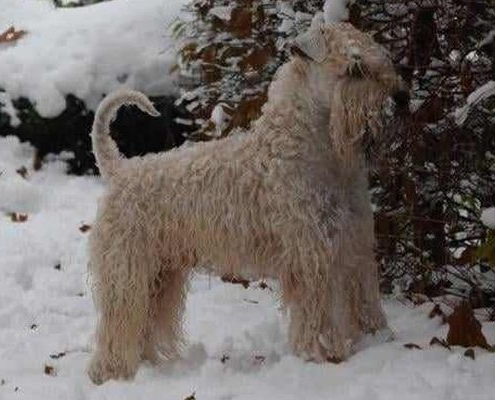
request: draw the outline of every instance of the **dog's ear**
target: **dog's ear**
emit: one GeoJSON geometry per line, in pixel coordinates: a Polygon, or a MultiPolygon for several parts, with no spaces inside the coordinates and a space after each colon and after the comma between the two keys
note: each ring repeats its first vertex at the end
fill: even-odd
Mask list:
{"type": "Polygon", "coordinates": [[[326,59],[328,51],[324,35],[321,29],[317,28],[315,29],[311,29],[307,32],[300,35],[295,39],[290,48],[292,54],[297,55],[315,62],[320,63],[326,59]]]}

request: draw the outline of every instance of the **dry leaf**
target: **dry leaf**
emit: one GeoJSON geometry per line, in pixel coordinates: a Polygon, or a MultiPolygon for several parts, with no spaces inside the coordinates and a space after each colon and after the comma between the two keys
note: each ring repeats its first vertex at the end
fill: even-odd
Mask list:
{"type": "Polygon", "coordinates": [[[229,356],[225,355],[223,355],[220,360],[224,365],[230,358],[229,356]]]}
{"type": "Polygon", "coordinates": [[[406,343],[408,344],[404,344],[404,347],[408,349],[416,349],[421,350],[422,348],[418,345],[414,343],[406,343]]]}
{"type": "Polygon", "coordinates": [[[433,337],[430,342],[429,344],[430,346],[439,345],[443,347],[449,349],[447,350],[451,350],[450,346],[448,344],[445,340],[440,339],[437,337],[433,337]]]}
{"type": "Polygon", "coordinates": [[[184,400],[196,400],[195,393],[194,391],[189,397],[188,395],[185,399],[184,397],[184,400]]]}
{"type": "Polygon", "coordinates": [[[7,30],[0,34],[0,44],[3,43],[9,43],[14,42],[21,38],[28,33],[26,32],[28,31],[21,30],[17,31],[14,27],[15,26],[10,26],[7,30]]]}
{"type": "Polygon", "coordinates": [[[16,173],[20,175],[22,178],[27,179],[28,171],[26,167],[24,166],[23,166],[16,170],[16,173]]]}
{"type": "Polygon", "coordinates": [[[474,349],[470,348],[469,348],[464,352],[464,356],[468,357],[474,360],[475,360],[475,353],[474,349]]]}
{"type": "Polygon", "coordinates": [[[45,365],[44,370],[45,375],[56,376],[56,371],[54,367],[49,365],[45,365]]]}
{"type": "Polygon", "coordinates": [[[84,233],[88,232],[91,228],[91,226],[86,224],[84,224],[80,226],[79,229],[82,233],[84,233]]]}
{"type": "Polygon", "coordinates": [[[471,307],[468,302],[462,302],[447,319],[449,326],[449,331],[447,337],[447,343],[450,345],[457,345],[465,347],[474,347],[478,346],[485,349],[491,349],[486,340],[482,332],[482,328],[481,323],[477,320],[471,307]]]}
{"type": "Polygon", "coordinates": [[[17,223],[22,223],[27,221],[28,219],[28,214],[18,213],[13,212],[15,213],[10,213],[11,221],[17,223]]]}
{"type": "Polygon", "coordinates": [[[221,277],[222,281],[227,283],[238,284],[242,285],[246,289],[250,286],[250,282],[242,277],[238,277],[232,274],[226,274],[221,277]]]}
{"type": "Polygon", "coordinates": [[[66,354],[66,352],[62,352],[58,353],[49,355],[50,358],[53,359],[58,359],[64,357],[66,354]]]}
{"type": "Polygon", "coordinates": [[[430,312],[428,316],[432,319],[438,316],[442,318],[443,323],[445,323],[447,320],[446,316],[439,305],[437,303],[432,310],[430,312]]]}

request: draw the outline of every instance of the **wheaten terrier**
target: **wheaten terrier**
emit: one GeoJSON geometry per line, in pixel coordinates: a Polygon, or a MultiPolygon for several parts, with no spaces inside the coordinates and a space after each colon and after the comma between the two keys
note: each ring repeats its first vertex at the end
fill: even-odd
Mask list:
{"type": "Polygon", "coordinates": [[[289,339],[294,353],[306,359],[319,362],[345,360],[352,352],[361,335],[387,327],[379,298],[378,273],[373,251],[373,218],[367,187],[367,156],[375,143],[381,143],[388,109],[393,109],[392,97],[405,98],[403,85],[385,51],[367,35],[346,24],[326,25],[318,21],[294,42],[292,59],[280,69],[270,88],[263,114],[249,131],[216,141],[170,151],[163,154],[124,159],[109,134],[109,125],[121,105],[134,104],[153,116],[158,114],[145,95],[129,90],[107,96],[97,111],[92,134],[94,150],[101,173],[108,185],[108,192],[102,199],[90,240],[90,271],[99,318],[96,335],[96,350],[89,368],[89,376],[96,384],[112,379],[133,377],[141,360],[157,361],[176,357],[183,343],[181,323],[190,272],[195,267],[208,266],[218,273],[279,279],[283,304],[290,315],[289,339]]]}

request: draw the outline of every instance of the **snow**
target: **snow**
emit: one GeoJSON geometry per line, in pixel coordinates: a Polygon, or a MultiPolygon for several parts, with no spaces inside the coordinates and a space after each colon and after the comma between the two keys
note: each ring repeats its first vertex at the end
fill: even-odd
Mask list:
{"type": "Polygon", "coordinates": [[[455,118],[457,125],[462,125],[466,120],[472,107],[476,106],[480,102],[490,97],[495,95],[495,81],[489,81],[478,88],[469,95],[465,106],[456,109],[454,113],[455,118]]]}
{"type": "Polygon", "coordinates": [[[324,6],[324,14],[326,23],[338,22],[344,20],[348,18],[348,12],[347,5],[349,2],[349,0],[326,0],[324,6]]]}
{"type": "MultiPolygon", "coordinates": [[[[319,365],[305,362],[291,354],[287,342],[287,321],[280,308],[273,281],[266,290],[255,284],[246,290],[242,286],[222,283],[219,279],[199,273],[193,278],[186,308],[185,327],[189,341],[181,362],[157,368],[143,364],[133,382],[109,382],[99,387],[93,385],[84,373],[90,354],[95,318],[86,272],[87,256],[87,234],[78,229],[84,224],[92,224],[98,199],[105,189],[99,178],[66,176],[64,162],[56,157],[36,172],[31,169],[33,149],[11,137],[0,139],[0,281],[0,399],[49,399],[89,400],[118,399],[183,399],[194,393],[197,400],[323,399],[328,400],[491,400],[495,391],[495,355],[477,348],[475,361],[463,356],[464,349],[453,347],[452,351],[428,344],[433,336],[445,338],[447,329],[439,318],[429,319],[428,314],[433,307],[430,302],[417,307],[397,298],[386,299],[384,305],[389,322],[396,335],[395,342],[381,343],[371,340],[363,344],[363,350],[344,363],[319,365]],[[6,213],[28,212],[28,221],[14,223],[6,213]],[[404,349],[405,343],[416,343],[422,350],[404,349]],[[16,172],[22,165],[27,168],[26,180],[16,172]],[[53,373],[45,375],[45,367],[53,367],[53,373]]],[[[494,323],[483,322],[483,328],[489,342],[495,342],[494,323]]]]}
{"type": "MultiPolygon", "coordinates": [[[[44,117],[53,117],[64,111],[66,94],[73,94],[85,101],[88,108],[95,109],[103,95],[123,86],[140,90],[152,95],[168,94],[174,90],[174,78],[169,72],[175,60],[175,50],[168,28],[178,15],[186,0],[148,0],[144,1],[116,0],[79,8],[55,8],[50,0],[0,0],[0,33],[13,24],[18,29],[28,30],[28,34],[13,44],[0,45],[0,85],[12,100],[23,95],[35,102],[37,111],[44,117]]],[[[7,109],[10,115],[16,118],[11,109],[7,109]]]]}
{"type": "Polygon", "coordinates": [[[495,29],[493,29],[478,43],[477,47],[480,48],[487,45],[492,44],[495,38],[495,29]]]}
{"type": "Polygon", "coordinates": [[[481,216],[481,220],[484,225],[489,228],[493,230],[495,230],[495,207],[491,207],[483,210],[481,216]]]}
{"type": "Polygon", "coordinates": [[[226,21],[226,22],[230,21],[232,17],[232,13],[234,9],[234,6],[218,6],[210,9],[209,14],[215,16],[221,20],[226,21]]]}
{"type": "Polygon", "coordinates": [[[215,126],[216,136],[221,136],[222,131],[225,129],[232,117],[224,110],[229,106],[224,103],[218,103],[214,108],[211,114],[210,120],[212,121],[215,126]]]}

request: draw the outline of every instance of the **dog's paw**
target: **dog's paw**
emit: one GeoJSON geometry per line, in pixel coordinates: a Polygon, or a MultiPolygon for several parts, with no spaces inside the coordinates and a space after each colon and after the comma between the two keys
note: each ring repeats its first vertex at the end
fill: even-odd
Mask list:
{"type": "Polygon", "coordinates": [[[306,360],[311,362],[322,363],[329,362],[337,364],[347,359],[353,353],[353,341],[349,339],[346,341],[336,340],[338,339],[329,334],[320,334],[318,337],[313,339],[305,346],[296,351],[297,355],[306,360]]]}
{"type": "Polygon", "coordinates": [[[134,376],[134,372],[130,372],[123,368],[117,368],[115,364],[111,363],[100,357],[94,356],[89,365],[87,372],[90,379],[94,384],[99,385],[104,383],[109,380],[126,379],[130,379],[134,376]]]}
{"type": "Polygon", "coordinates": [[[106,373],[103,367],[103,363],[99,359],[93,358],[87,370],[88,376],[92,382],[96,385],[100,385],[102,384],[111,378],[110,374],[106,373]]]}

